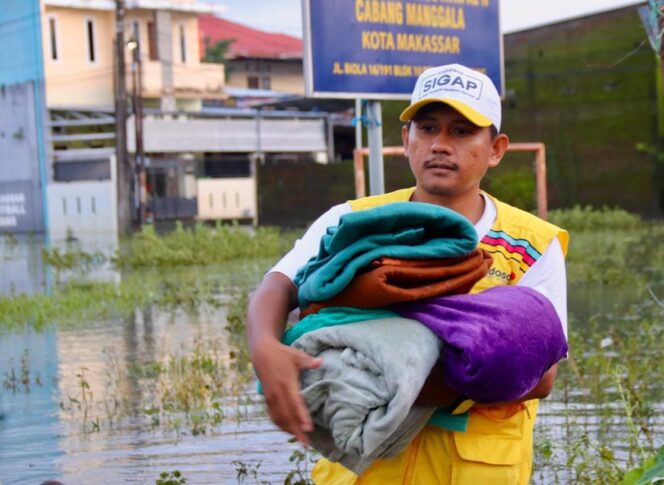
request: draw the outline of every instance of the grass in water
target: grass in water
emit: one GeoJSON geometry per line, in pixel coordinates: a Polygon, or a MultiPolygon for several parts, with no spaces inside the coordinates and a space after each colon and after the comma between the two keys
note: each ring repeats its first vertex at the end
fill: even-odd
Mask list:
{"type": "Polygon", "coordinates": [[[211,227],[199,223],[192,229],[186,229],[178,223],[175,230],[164,235],[158,235],[153,226],[144,226],[141,231],[132,237],[124,249],[115,257],[115,263],[122,267],[165,267],[203,265],[226,262],[230,260],[248,258],[275,258],[289,250],[292,245],[297,233],[292,231],[286,233],[274,227],[260,227],[253,229],[244,228],[237,225],[218,225],[211,227]]]}

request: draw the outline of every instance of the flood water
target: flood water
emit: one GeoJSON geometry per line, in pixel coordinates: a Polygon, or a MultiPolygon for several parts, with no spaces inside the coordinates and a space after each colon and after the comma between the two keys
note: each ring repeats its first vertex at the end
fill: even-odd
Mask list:
{"type": "MultiPolygon", "coordinates": [[[[230,363],[237,349],[225,327],[229,294],[219,294],[220,307],[203,304],[191,310],[153,307],[137,309],[127,316],[48,327],[43,331],[9,331],[0,335],[0,479],[1,484],[37,484],[46,479],[58,479],[65,484],[130,483],[155,483],[161,473],[179,470],[190,484],[237,483],[244,470],[248,483],[280,483],[295,466],[289,459],[297,446],[289,442],[289,436],[276,429],[267,419],[253,380],[246,380],[246,369],[233,369],[230,363]],[[165,409],[163,386],[173,385],[163,379],[157,380],[147,371],[157,362],[174,361],[201,350],[212,350],[228,365],[226,378],[240,381],[240,392],[229,392],[216,400],[215,417],[196,430],[182,411],[165,409]]],[[[1,278],[0,294],[48,292],[56,280],[81,277],[67,272],[55,274],[41,263],[40,240],[26,240],[0,245],[1,278]]],[[[621,309],[644,298],[642,292],[590,287],[570,288],[570,325],[585,322],[594,315],[620,314],[621,309]]],[[[565,423],[574,418],[592,432],[597,419],[594,406],[579,405],[559,390],[540,406],[537,439],[565,440],[565,423]]],[[[246,261],[197,271],[202,279],[212,277],[227,281],[258,282],[269,262],[246,261]]],[[[103,281],[119,281],[123,276],[107,264],[88,271],[85,277],[103,281]]],[[[657,416],[652,431],[661,447],[664,441],[664,403],[655,403],[657,416]]],[[[88,251],[112,252],[118,245],[112,238],[102,238],[82,247],[88,251]]],[[[550,475],[543,471],[533,477],[533,483],[551,483],[550,475]]]]}

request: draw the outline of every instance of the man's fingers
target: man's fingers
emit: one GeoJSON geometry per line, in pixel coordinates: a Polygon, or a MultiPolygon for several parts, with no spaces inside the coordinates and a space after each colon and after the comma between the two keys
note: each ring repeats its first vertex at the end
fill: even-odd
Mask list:
{"type": "Polygon", "coordinates": [[[294,394],[288,393],[289,398],[280,399],[276,401],[271,399],[268,400],[268,411],[271,419],[279,428],[288,433],[293,435],[297,440],[305,446],[309,444],[307,433],[313,430],[313,425],[304,401],[297,392],[294,394]]]}
{"type": "Polygon", "coordinates": [[[300,394],[300,375],[303,370],[318,368],[322,363],[322,359],[313,357],[299,350],[284,346],[280,346],[282,359],[279,366],[274,365],[274,361],[266,367],[264,371],[259,373],[263,382],[263,386],[269,415],[273,422],[284,431],[294,435],[299,442],[306,446],[310,443],[307,434],[313,430],[313,424],[306,405],[300,394]]]}
{"type": "Polygon", "coordinates": [[[313,357],[301,351],[297,351],[297,358],[296,362],[299,369],[312,369],[320,367],[322,363],[322,359],[313,357]]]}

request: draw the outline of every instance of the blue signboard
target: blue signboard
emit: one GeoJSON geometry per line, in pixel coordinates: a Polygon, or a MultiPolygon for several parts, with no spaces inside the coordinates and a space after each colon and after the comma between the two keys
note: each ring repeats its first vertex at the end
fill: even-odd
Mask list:
{"type": "Polygon", "coordinates": [[[499,0],[303,0],[305,44],[305,70],[307,94],[316,97],[382,99],[400,99],[409,98],[418,75],[427,68],[450,63],[460,63],[485,73],[493,80],[500,94],[504,91],[502,40],[499,24],[499,0]]]}

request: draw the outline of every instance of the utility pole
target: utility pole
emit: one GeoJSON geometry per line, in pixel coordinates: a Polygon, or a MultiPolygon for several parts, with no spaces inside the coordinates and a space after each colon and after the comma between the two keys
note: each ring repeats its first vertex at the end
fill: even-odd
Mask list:
{"type": "Polygon", "coordinates": [[[127,112],[127,98],[125,73],[126,69],[125,56],[125,38],[124,34],[125,0],[116,0],[116,32],[115,47],[116,61],[115,78],[116,82],[115,97],[116,160],[118,226],[120,233],[127,233],[131,230],[132,208],[131,190],[132,184],[132,173],[127,155],[127,134],[126,130],[127,112]]]}
{"type": "Polygon", "coordinates": [[[664,211],[664,175],[664,160],[660,157],[664,157],[664,38],[662,34],[664,33],[664,0],[659,0],[655,2],[653,0],[656,16],[656,33],[659,43],[659,49],[660,79],[656,91],[657,95],[658,117],[658,123],[657,136],[655,140],[655,152],[656,162],[655,171],[656,179],[660,180],[658,189],[659,193],[659,210],[664,211]]]}
{"type": "Polygon", "coordinates": [[[133,54],[132,63],[133,99],[132,104],[133,108],[135,132],[135,182],[134,184],[138,206],[137,216],[138,220],[138,224],[142,226],[146,222],[147,196],[145,162],[143,128],[143,110],[142,87],[142,65],[140,45],[140,39],[132,39],[129,44],[133,54]]]}
{"type": "Polygon", "coordinates": [[[655,32],[658,36],[659,40],[659,50],[660,66],[662,70],[662,80],[664,83],[664,38],[662,34],[664,33],[664,1],[660,0],[656,4],[656,17],[657,19],[656,24],[659,29],[655,32]]]}

